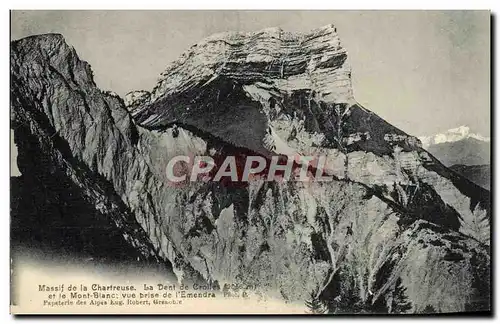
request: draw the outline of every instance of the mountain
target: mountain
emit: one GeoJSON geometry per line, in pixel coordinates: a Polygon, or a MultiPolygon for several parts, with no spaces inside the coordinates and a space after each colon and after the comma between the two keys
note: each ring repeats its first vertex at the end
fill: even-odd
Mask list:
{"type": "Polygon", "coordinates": [[[422,136],[418,138],[422,141],[422,146],[426,149],[433,145],[445,143],[456,142],[466,139],[473,139],[484,142],[490,142],[490,137],[485,137],[477,133],[471,132],[470,127],[466,126],[459,126],[459,127],[451,129],[443,133],[438,134],[431,136],[422,136]]]}
{"type": "Polygon", "coordinates": [[[491,176],[490,165],[463,165],[457,164],[451,166],[450,169],[456,172],[480,186],[486,189],[490,190],[491,176]]]}
{"type": "Polygon", "coordinates": [[[469,127],[461,126],[457,128],[451,129],[444,133],[426,137],[420,137],[423,147],[429,152],[439,159],[445,166],[451,166],[456,164],[467,165],[479,165],[490,164],[490,138],[471,132],[469,127]]]}
{"type": "Polygon", "coordinates": [[[427,150],[441,161],[445,166],[451,166],[456,164],[467,165],[481,165],[490,164],[490,143],[471,138],[467,138],[454,142],[449,142],[431,145],[427,150]]]}
{"type": "Polygon", "coordinates": [[[444,133],[432,136],[420,137],[423,147],[430,153],[452,170],[484,188],[489,190],[490,186],[490,138],[471,132],[470,128],[466,126],[459,126],[461,127],[451,129],[444,133]]]}
{"type": "MultiPolygon", "coordinates": [[[[40,240],[72,234],[58,232],[50,236],[50,228],[64,228],[70,222],[77,233],[90,223],[105,222],[105,230],[117,234],[108,237],[95,230],[100,244],[95,248],[93,235],[80,242],[79,249],[87,253],[113,254],[115,249],[132,250],[135,256],[161,264],[180,281],[196,281],[214,284],[234,283],[257,284],[265,293],[290,302],[304,301],[315,295],[331,313],[376,313],[488,311],[490,307],[490,193],[449,169],[421,147],[420,141],[390,124],[354,100],[348,56],[333,24],[303,34],[288,33],[274,27],[253,33],[226,33],[214,35],[195,45],[167,68],[153,90],[129,94],[126,102],[114,94],[97,89],[90,68],[58,34],[32,36],[11,43],[11,120],[22,178],[13,182],[13,232],[29,232],[40,240]],[[170,186],[165,171],[168,162],[177,155],[210,155],[217,159],[232,155],[288,156],[321,155],[329,157],[326,172],[335,178],[330,182],[268,182],[260,180],[237,185],[214,182],[191,182],[181,186],[170,186]],[[93,212],[78,222],[68,215],[75,206],[93,212]],[[34,191],[37,199],[25,205],[34,191]],[[106,249],[106,240],[116,248],[106,249]]],[[[55,240],[45,244],[62,244],[55,240]]]]}

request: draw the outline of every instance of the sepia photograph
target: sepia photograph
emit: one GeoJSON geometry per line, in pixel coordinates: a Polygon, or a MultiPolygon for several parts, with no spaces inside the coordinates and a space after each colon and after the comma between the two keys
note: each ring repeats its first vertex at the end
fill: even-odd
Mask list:
{"type": "Polygon", "coordinates": [[[315,316],[381,316],[492,315],[492,166],[491,35],[493,15],[489,10],[104,10],[10,10],[10,313],[15,314],[267,314],[315,316]]]}

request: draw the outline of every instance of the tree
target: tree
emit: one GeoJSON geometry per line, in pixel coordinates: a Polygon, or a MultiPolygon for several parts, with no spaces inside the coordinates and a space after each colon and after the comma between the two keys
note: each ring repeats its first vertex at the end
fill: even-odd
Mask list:
{"type": "Polygon", "coordinates": [[[474,250],[473,249],[470,261],[473,277],[471,288],[471,300],[465,306],[465,310],[470,312],[489,311],[491,310],[491,303],[490,296],[491,292],[490,281],[490,261],[486,255],[481,254],[474,250]]]}
{"type": "Polygon", "coordinates": [[[309,315],[310,314],[324,314],[327,312],[327,308],[319,298],[316,292],[312,291],[310,295],[310,299],[305,301],[305,304],[308,310],[309,315]]]}
{"type": "Polygon", "coordinates": [[[355,282],[354,277],[350,271],[346,268],[342,267],[336,271],[332,279],[321,295],[321,300],[324,300],[328,310],[328,313],[333,314],[357,314],[365,312],[364,307],[365,306],[359,295],[359,290],[355,282]]]}
{"type": "Polygon", "coordinates": [[[436,312],[435,308],[431,305],[428,305],[419,313],[424,314],[429,314],[436,313],[436,312]]]}
{"type": "Polygon", "coordinates": [[[406,293],[407,288],[403,286],[401,278],[399,277],[396,282],[395,288],[393,293],[393,297],[391,305],[391,313],[401,314],[402,313],[407,313],[412,307],[412,305],[407,296],[406,293]]]}

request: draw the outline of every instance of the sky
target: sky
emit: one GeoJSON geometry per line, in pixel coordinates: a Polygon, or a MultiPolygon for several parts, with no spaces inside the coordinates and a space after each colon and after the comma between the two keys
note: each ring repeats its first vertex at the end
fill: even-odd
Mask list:
{"type": "Polygon", "coordinates": [[[343,46],[347,49],[352,70],[353,88],[356,100],[402,130],[415,136],[432,135],[462,125],[470,126],[473,131],[490,137],[490,13],[486,11],[11,11],[11,36],[13,40],[41,33],[62,33],[69,44],[75,48],[80,57],[91,64],[97,85],[102,89],[113,91],[122,96],[132,90],[152,90],[165,67],[190,47],[209,35],[224,31],[255,31],[269,27],[280,27],[284,30],[304,32],[332,23],[336,26],[343,46]]]}

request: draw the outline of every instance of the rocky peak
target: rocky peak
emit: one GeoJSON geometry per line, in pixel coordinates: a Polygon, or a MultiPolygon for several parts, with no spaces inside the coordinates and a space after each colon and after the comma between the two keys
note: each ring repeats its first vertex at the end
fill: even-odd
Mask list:
{"type": "Polygon", "coordinates": [[[138,90],[136,91],[132,91],[126,94],[124,100],[125,105],[129,111],[133,114],[136,107],[140,105],[145,103],[149,98],[151,94],[147,91],[142,90],[138,90]]]}
{"type": "MultiPolygon", "coordinates": [[[[447,223],[483,241],[487,240],[489,194],[481,188],[471,190],[474,185],[465,179],[457,178],[431,155],[422,149],[418,139],[395,127],[353,100],[347,52],[340,44],[339,37],[333,24],[306,33],[289,33],[277,28],[270,28],[251,33],[222,33],[207,38],[194,46],[166,69],[160,82],[143,101],[130,109],[136,123],[150,129],[163,129],[175,124],[213,136],[238,147],[244,148],[265,156],[276,154],[291,156],[328,155],[331,174],[341,179],[357,182],[373,188],[387,187],[386,199],[395,200],[391,195],[406,195],[416,187],[420,195],[434,197],[441,213],[447,211],[441,217],[433,216],[436,222],[447,223]],[[437,194],[427,193],[427,188],[437,194]],[[404,186],[402,192],[397,186],[404,186]]],[[[425,212],[414,206],[417,218],[436,213],[425,212]]]]}
{"type": "Polygon", "coordinates": [[[352,93],[350,77],[350,68],[347,62],[347,52],[341,45],[336,29],[332,24],[306,33],[295,33],[285,32],[278,28],[269,28],[255,32],[227,32],[214,35],[193,46],[163,72],[160,81],[151,94],[150,103],[176,93],[184,92],[193,87],[205,86],[217,77],[225,77],[246,84],[258,81],[264,81],[280,88],[285,88],[290,91],[307,88],[311,88],[323,95],[325,100],[333,102],[349,102],[352,98],[352,93]]]}
{"type": "Polygon", "coordinates": [[[310,147],[313,141],[315,146],[340,147],[379,147],[379,152],[390,152],[397,143],[407,150],[417,148],[420,144],[417,139],[394,127],[360,105],[354,100],[351,82],[351,72],[346,49],[342,47],[335,27],[331,24],[305,33],[291,33],[278,28],[269,28],[255,32],[229,32],[213,35],[193,46],[163,72],[158,83],[150,94],[142,94],[140,99],[129,106],[129,110],[140,125],[147,127],[158,127],[178,123],[192,126],[225,139],[238,146],[243,146],[264,154],[281,142],[285,144],[284,152],[296,151],[297,147],[310,147]],[[243,141],[240,132],[228,133],[228,129],[252,130],[252,141],[243,141]],[[289,139],[295,140],[299,143],[289,143],[289,139]],[[337,129],[348,124],[345,130],[337,129]],[[343,123],[351,118],[352,123],[343,123]],[[223,123],[233,123],[231,127],[223,123]],[[353,112],[355,118],[350,117],[353,112]]]}
{"type": "MultiPolygon", "coordinates": [[[[93,73],[88,63],[79,58],[74,48],[68,45],[62,35],[53,33],[55,34],[46,34],[28,37],[11,43],[11,62],[16,61],[29,61],[33,62],[28,71],[16,71],[21,73],[25,72],[33,77],[38,77],[46,70],[51,70],[58,73],[68,81],[68,86],[88,88],[89,86],[94,87],[93,73]]],[[[18,66],[11,63],[12,69],[18,66]]],[[[26,67],[20,66],[21,69],[26,67]]]]}
{"type": "Polygon", "coordinates": [[[58,33],[50,33],[44,34],[31,36],[18,40],[12,42],[11,46],[17,49],[18,52],[31,53],[37,52],[46,54],[46,58],[49,58],[59,54],[62,52],[71,50],[71,47],[67,44],[63,35],[58,33]]]}
{"type": "MultiPolygon", "coordinates": [[[[37,185],[49,193],[66,184],[72,192],[61,192],[48,203],[65,201],[70,205],[77,199],[107,225],[139,256],[172,265],[180,281],[195,278],[208,282],[258,284],[268,293],[288,301],[302,301],[315,291],[335,312],[353,312],[353,304],[360,310],[374,312],[422,312],[429,306],[438,311],[455,312],[481,307],[488,310],[490,212],[488,191],[478,187],[446,168],[420,146],[417,140],[353,101],[347,54],[341,46],[334,26],[330,25],[304,34],[287,33],[275,28],[252,33],[226,33],[213,36],[196,45],[168,67],[158,85],[150,92],[131,93],[127,98],[129,112],[120,98],[101,91],[94,85],[88,64],[80,60],[71,48],[51,36],[38,36],[11,43],[11,115],[23,178],[20,187],[27,188],[38,179],[50,179],[37,185]],[[251,153],[325,155],[332,161],[328,168],[336,180],[323,183],[254,182],[245,187],[227,188],[214,182],[194,183],[182,188],[167,186],[164,167],[173,156],[184,155],[234,154],[243,148],[251,153]]],[[[45,201],[34,207],[30,215],[45,220],[40,227],[51,227],[53,215],[44,213],[45,201]]],[[[59,218],[64,221],[75,208],[68,208],[59,218]]],[[[20,198],[16,205],[22,207],[25,202],[20,198]]],[[[25,227],[32,224],[31,220],[24,220],[25,227]]]]}

